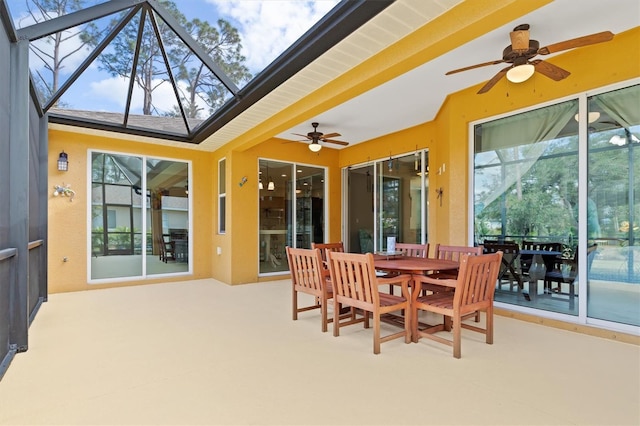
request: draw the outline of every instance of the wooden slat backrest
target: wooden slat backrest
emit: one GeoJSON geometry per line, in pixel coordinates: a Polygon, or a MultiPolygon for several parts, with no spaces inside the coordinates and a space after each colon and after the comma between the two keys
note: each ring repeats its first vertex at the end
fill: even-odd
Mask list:
{"type": "Polygon", "coordinates": [[[428,257],[429,248],[429,244],[403,243],[396,243],[396,251],[399,251],[403,252],[403,255],[409,257],[417,257],[424,258],[428,257]]]}
{"type": "Polygon", "coordinates": [[[460,313],[475,311],[481,307],[492,303],[495,290],[495,284],[498,274],[502,257],[502,252],[475,256],[463,254],[460,261],[460,270],[454,297],[454,310],[459,309],[460,313]]]}
{"type": "Polygon", "coordinates": [[[321,250],[322,260],[326,262],[328,258],[327,257],[327,252],[344,252],[344,246],[342,241],[334,243],[312,243],[311,246],[312,249],[317,248],[321,250]]]}
{"type": "Polygon", "coordinates": [[[299,249],[287,247],[286,250],[293,283],[297,290],[312,294],[319,295],[324,291],[324,283],[322,275],[322,266],[321,251],[318,249],[299,249]]]}
{"type": "Polygon", "coordinates": [[[329,264],[334,294],[339,296],[349,298],[355,302],[351,306],[359,307],[371,310],[371,306],[379,304],[379,298],[375,273],[373,255],[370,253],[364,254],[329,252],[329,264]]]}
{"type": "Polygon", "coordinates": [[[448,260],[459,261],[462,254],[479,255],[483,254],[483,245],[475,246],[455,246],[436,244],[435,251],[435,258],[440,259],[448,260]]]}

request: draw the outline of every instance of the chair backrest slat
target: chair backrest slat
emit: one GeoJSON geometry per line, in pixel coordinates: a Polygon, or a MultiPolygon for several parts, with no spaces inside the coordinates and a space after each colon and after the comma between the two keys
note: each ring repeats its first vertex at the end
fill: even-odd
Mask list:
{"type": "Polygon", "coordinates": [[[454,307],[461,309],[468,305],[471,306],[486,303],[493,300],[495,289],[495,283],[497,279],[502,257],[501,251],[496,253],[473,256],[466,254],[462,254],[460,262],[460,271],[458,275],[458,282],[454,297],[454,307]]]}
{"type": "Polygon", "coordinates": [[[356,300],[367,305],[377,304],[379,301],[375,273],[373,266],[373,255],[370,253],[364,254],[360,254],[337,252],[330,252],[328,255],[334,293],[338,295],[356,300]]]}
{"type": "Polygon", "coordinates": [[[403,255],[409,257],[415,257],[424,258],[428,257],[429,249],[429,244],[405,243],[396,243],[396,251],[400,251],[403,252],[403,255]]]}
{"type": "Polygon", "coordinates": [[[327,252],[344,252],[344,246],[342,241],[334,243],[312,243],[311,246],[312,249],[317,248],[321,250],[322,260],[326,262],[328,259],[327,252]]]}
{"type": "Polygon", "coordinates": [[[483,245],[475,246],[456,246],[436,244],[435,251],[435,258],[438,259],[460,261],[461,254],[478,255],[483,254],[483,245]]]}
{"type": "Polygon", "coordinates": [[[322,266],[321,251],[318,249],[302,249],[287,247],[286,249],[290,272],[292,277],[293,285],[297,287],[302,291],[306,291],[314,294],[319,294],[324,291],[322,273],[323,268],[322,266]]]}

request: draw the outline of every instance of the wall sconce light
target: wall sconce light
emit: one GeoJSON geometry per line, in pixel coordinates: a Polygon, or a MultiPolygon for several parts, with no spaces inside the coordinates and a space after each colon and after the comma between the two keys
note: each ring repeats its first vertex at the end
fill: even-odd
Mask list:
{"type": "Polygon", "coordinates": [[[239,184],[240,187],[242,187],[247,181],[248,180],[246,176],[243,176],[240,181],[239,184]]]}
{"type": "Polygon", "coordinates": [[[68,171],[68,156],[63,150],[59,155],[59,157],[57,163],[57,167],[59,171],[68,171]]]}
{"type": "Polygon", "coordinates": [[[75,191],[70,188],[70,184],[66,184],[66,186],[63,182],[63,185],[56,185],[54,186],[54,190],[52,195],[55,197],[59,196],[63,196],[70,197],[69,201],[73,201],[73,199],[75,195],[75,191]]]}

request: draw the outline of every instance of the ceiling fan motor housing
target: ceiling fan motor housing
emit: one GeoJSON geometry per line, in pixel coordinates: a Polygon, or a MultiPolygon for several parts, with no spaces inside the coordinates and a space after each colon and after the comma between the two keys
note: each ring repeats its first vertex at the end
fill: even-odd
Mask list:
{"type": "Polygon", "coordinates": [[[539,42],[536,40],[529,40],[529,49],[522,51],[523,50],[518,51],[513,49],[511,45],[507,46],[503,51],[503,59],[505,62],[512,63],[519,58],[524,58],[527,60],[532,58],[537,55],[539,48],[539,42]]]}

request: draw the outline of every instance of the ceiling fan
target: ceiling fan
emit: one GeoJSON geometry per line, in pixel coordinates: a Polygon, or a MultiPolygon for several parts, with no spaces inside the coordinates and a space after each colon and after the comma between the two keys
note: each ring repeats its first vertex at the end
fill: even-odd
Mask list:
{"type": "Polygon", "coordinates": [[[508,63],[512,65],[501,70],[479,90],[478,94],[487,93],[505,74],[509,81],[517,83],[526,81],[536,71],[556,81],[561,80],[569,76],[570,72],[548,62],[539,59],[531,60],[538,55],[546,55],[570,49],[613,40],[614,34],[608,31],[592,34],[560,42],[543,47],[539,47],[539,42],[530,38],[529,30],[530,26],[526,24],[516,26],[510,34],[511,44],[503,50],[502,59],[478,64],[450,71],[445,74],[448,75],[481,67],[503,63],[508,63]]]}
{"type": "Polygon", "coordinates": [[[344,146],[346,146],[350,143],[331,139],[329,139],[334,137],[341,136],[339,133],[331,133],[325,134],[316,130],[319,124],[318,122],[311,123],[314,130],[310,132],[305,135],[294,133],[292,134],[303,137],[310,141],[309,149],[314,152],[320,151],[322,147],[319,142],[327,143],[331,143],[344,146]]]}

